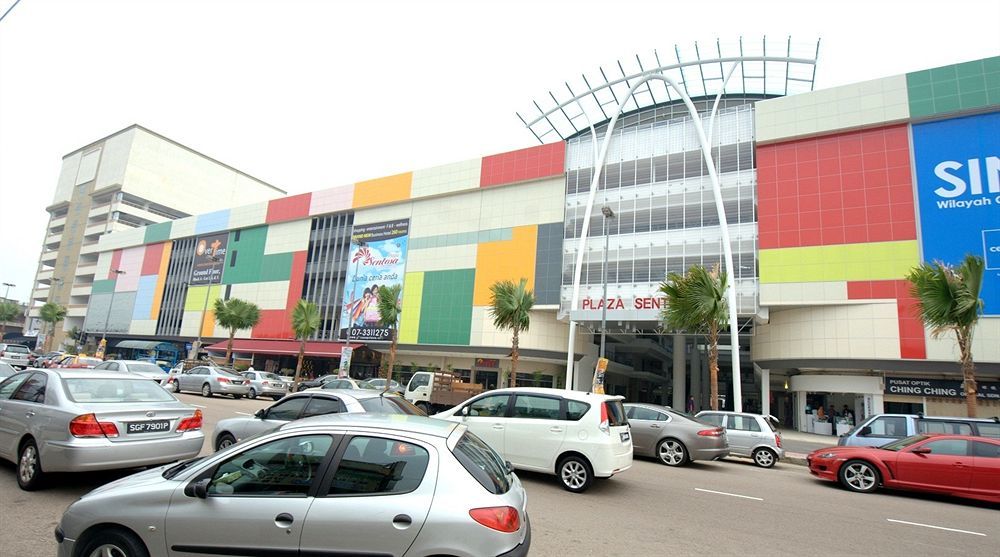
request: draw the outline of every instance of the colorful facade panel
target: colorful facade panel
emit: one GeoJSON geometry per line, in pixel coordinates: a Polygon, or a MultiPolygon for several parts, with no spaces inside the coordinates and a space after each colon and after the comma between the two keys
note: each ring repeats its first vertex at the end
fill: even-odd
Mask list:
{"type": "Polygon", "coordinates": [[[481,243],[478,247],[477,252],[473,305],[480,306],[489,305],[491,296],[490,287],[499,280],[510,280],[516,282],[523,278],[527,279],[529,288],[534,289],[535,271],[535,262],[538,236],[537,225],[514,227],[511,240],[481,243]]]}
{"type": "Polygon", "coordinates": [[[158,277],[156,274],[149,276],[143,276],[139,278],[132,318],[134,320],[146,320],[150,319],[154,302],[158,277]]]}
{"type": "Polygon", "coordinates": [[[356,183],[354,189],[352,207],[357,208],[393,203],[410,199],[411,193],[412,171],[400,174],[356,183]]]}
{"type": "Polygon", "coordinates": [[[759,249],[907,240],[916,239],[916,231],[907,126],[902,125],[757,147],[758,179],[759,249]]]}
{"type": "Polygon", "coordinates": [[[480,175],[483,159],[477,158],[471,160],[448,164],[427,169],[417,170],[413,172],[411,196],[414,199],[430,196],[443,195],[478,188],[480,181],[480,175]]]}
{"type": "Polygon", "coordinates": [[[402,310],[400,321],[399,337],[399,343],[408,344],[416,344],[418,340],[423,295],[424,273],[420,272],[406,272],[403,289],[402,310]]]}
{"type": "Polygon", "coordinates": [[[457,269],[446,271],[434,271],[424,273],[423,293],[421,305],[418,339],[419,344],[458,345],[469,345],[476,269],[457,269]]]}
{"type": "Polygon", "coordinates": [[[916,119],[964,110],[973,110],[1000,104],[1000,55],[989,58],[951,65],[906,74],[910,114],[916,119]]]}
{"type": "Polygon", "coordinates": [[[483,156],[480,175],[480,187],[486,187],[521,182],[563,174],[565,170],[565,143],[561,141],[545,145],[484,157],[483,156]]]}
{"type": "Polygon", "coordinates": [[[895,299],[897,304],[897,317],[900,347],[900,357],[910,359],[926,359],[926,352],[924,328],[918,316],[918,312],[915,298],[911,295],[909,283],[905,280],[886,280],[882,281],[853,281],[847,283],[848,293],[848,298],[852,300],[871,299],[895,299]]]}
{"type": "Polygon", "coordinates": [[[759,250],[760,283],[798,283],[815,282],[902,279],[919,261],[918,245],[915,240],[894,242],[880,242],[809,247],[759,250]]]}
{"type": "Polygon", "coordinates": [[[354,184],[336,187],[313,192],[310,205],[309,214],[315,216],[348,210],[352,208],[354,195],[354,184]]]}
{"type": "Polygon", "coordinates": [[[167,222],[153,224],[146,227],[144,235],[144,243],[148,244],[158,242],[166,241],[170,237],[171,221],[165,221],[167,222]]]}
{"type": "Polygon", "coordinates": [[[230,210],[229,223],[230,229],[237,229],[263,225],[266,220],[268,207],[268,203],[263,202],[236,207],[230,210]]]}
{"type": "Polygon", "coordinates": [[[265,222],[269,224],[299,219],[308,217],[311,203],[311,193],[302,194],[269,200],[265,222]]]}
{"type": "Polygon", "coordinates": [[[308,250],[310,237],[311,219],[302,219],[268,226],[264,249],[264,255],[308,250]]]}
{"type": "Polygon", "coordinates": [[[146,251],[144,245],[139,247],[125,248],[122,252],[117,269],[125,272],[122,274],[118,274],[115,287],[115,292],[133,292],[137,290],[144,257],[146,251]]]}
{"type": "Polygon", "coordinates": [[[222,210],[199,215],[196,218],[195,234],[200,235],[226,230],[229,228],[229,223],[230,209],[222,210]]]}
{"type": "Polygon", "coordinates": [[[159,267],[157,271],[157,280],[149,318],[154,320],[158,319],[165,287],[171,252],[173,244],[170,242],[165,242],[161,251],[159,267]]]}

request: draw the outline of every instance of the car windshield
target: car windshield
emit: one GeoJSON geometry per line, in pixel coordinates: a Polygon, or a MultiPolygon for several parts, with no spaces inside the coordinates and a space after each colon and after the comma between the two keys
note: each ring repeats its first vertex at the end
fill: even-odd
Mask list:
{"type": "Polygon", "coordinates": [[[76,360],[78,364],[87,365],[91,365],[96,366],[104,361],[98,358],[80,357],[76,360]]]}
{"type": "Polygon", "coordinates": [[[504,463],[496,452],[480,439],[470,432],[466,432],[459,440],[454,448],[453,453],[457,459],[470,474],[489,492],[495,494],[503,494],[510,490],[511,479],[504,463]]]}
{"type": "Polygon", "coordinates": [[[155,373],[160,374],[164,371],[159,367],[153,364],[147,363],[134,363],[132,364],[128,364],[128,369],[132,372],[138,372],[155,373]]]}
{"type": "Polygon", "coordinates": [[[273,373],[261,373],[260,375],[265,379],[277,381],[281,381],[281,377],[273,373]]]}
{"type": "Polygon", "coordinates": [[[366,412],[372,413],[391,414],[401,414],[427,416],[425,412],[408,401],[398,396],[379,396],[360,400],[359,402],[366,412]]]}
{"type": "Polygon", "coordinates": [[[225,368],[216,368],[216,372],[222,375],[226,375],[242,379],[244,377],[233,370],[225,368]]]}
{"type": "Polygon", "coordinates": [[[28,347],[17,345],[7,345],[4,350],[9,352],[22,353],[29,353],[28,347]]]}
{"type": "Polygon", "coordinates": [[[920,442],[932,437],[927,435],[916,435],[886,444],[880,447],[882,449],[892,451],[899,451],[920,442]]]}
{"type": "Polygon", "coordinates": [[[135,379],[101,378],[64,378],[63,382],[66,394],[72,401],[80,403],[110,403],[133,402],[166,402],[176,400],[172,395],[155,383],[147,380],[135,379]]]}
{"type": "Polygon", "coordinates": [[[183,461],[164,470],[161,476],[165,479],[171,479],[181,472],[205,458],[205,457],[200,456],[183,461]]]}

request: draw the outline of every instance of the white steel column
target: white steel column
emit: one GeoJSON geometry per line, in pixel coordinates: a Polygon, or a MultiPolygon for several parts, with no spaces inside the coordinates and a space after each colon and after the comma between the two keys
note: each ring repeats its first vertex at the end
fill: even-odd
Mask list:
{"type": "Polygon", "coordinates": [[[692,336],[693,343],[689,366],[691,377],[691,392],[695,399],[695,412],[704,408],[704,403],[702,389],[702,368],[700,360],[700,352],[698,348],[698,336],[692,336]]]}
{"type": "Polygon", "coordinates": [[[686,361],[685,346],[685,336],[681,334],[675,334],[673,337],[673,390],[672,405],[674,409],[681,411],[686,411],[686,372],[685,365],[686,361]]]}
{"type": "MultiPolygon", "coordinates": [[[[584,216],[574,272],[573,292],[569,309],[571,314],[578,304],[583,262],[593,208],[603,165],[606,159],[614,127],[625,105],[638,87],[650,81],[656,80],[668,83],[683,100],[692,119],[692,125],[697,133],[703,157],[708,170],[721,231],[725,267],[729,280],[727,291],[733,380],[734,411],[742,412],[738,327],[736,310],[735,273],[727,219],[721,193],[721,186],[701,117],[687,93],[668,75],[650,74],[639,79],[619,103],[613,116],[609,122],[597,161],[595,161],[594,172],[584,216]]],[[[571,321],[568,351],[571,360],[575,339],[575,327],[571,321]]],[[[714,114],[726,86],[726,81],[721,87],[709,118],[710,122],[714,121],[714,114]]],[[[567,389],[574,383],[567,368],[567,389]]],[[[726,80],[733,75],[732,67],[727,73],[726,80]]]]}
{"type": "Polygon", "coordinates": [[[761,414],[767,416],[771,414],[770,403],[770,370],[757,367],[760,369],[761,387],[761,414]]]}

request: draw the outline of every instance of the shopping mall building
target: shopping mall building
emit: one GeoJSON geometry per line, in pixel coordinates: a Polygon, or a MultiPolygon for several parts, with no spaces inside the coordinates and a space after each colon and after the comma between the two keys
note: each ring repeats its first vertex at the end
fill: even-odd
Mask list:
{"type": "Polygon", "coordinates": [[[918,321],[904,277],[920,261],[959,262],[968,252],[986,258],[985,309],[974,340],[982,415],[1000,415],[1000,56],[814,91],[815,45],[813,51],[799,57],[729,56],[720,45],[717,56],[667,64],[647,60],[645,70],[580,85],[521,118],[542,145],[104,234],[84,329],[110,339],[110,349],[189,343],[201,335],[212,352],[223,350],[227,332],[215,324],[211,301],[238,297],[261,306],[261,322],[237,334],[236,353],[264,370],[294,367],[291,310],[301,297],[319,305],[322,324],[306,350],[314,375],[336,368],[349,330],[354,351],[351,375],[371,376],[387,347],[384,329],[363,305],[374,288],[402,283],[402,317],[398,332],[400,373],[431,367],[453,371],[490,388],[510,365],[510,333],[496,330],[488,310],[492,283],[527,278],[536,298],[529,331],[521,334],[517,384],[565,387],[569,360],[573,388],[590,389],[603,317],[606,323],[609,392],[683,407],[691,395],[699,408],[709,406],[705,337],[663,330],[658,287],[667,272],[683,272],[693,264],[727,266],[722,230],[729,233],[737,334],[722,336],[719,380],[726,407],[734,407],[734,376],[739,378],[742,408],[769,412],[805,431],[811,426],[807,407],[847,405],[859,416],[892,410],[964,415],[954,336],[935,337],[918,321]],[[573,305],[574,280],[580,247],[579,296],[573,305]],[[711,144],[711,173],[698,131],[711,144]],[[740,371],[732,373],[736,337],[740,371]],[[577,324],[570,355],[569,320],[577,324]],[[641,83],[651,72],[664,77],[641,83]]]}

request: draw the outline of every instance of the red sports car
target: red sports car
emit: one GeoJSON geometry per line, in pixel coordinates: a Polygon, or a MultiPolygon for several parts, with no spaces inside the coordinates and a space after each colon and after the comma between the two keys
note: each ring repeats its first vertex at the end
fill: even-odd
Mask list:
{"type": "Polygon", "coordinates": [[[807,458],[810,473],[821,479],[840,482],[848,490],[865,493],[872,492],[880,486],[897,489],[930,492],[1000,503],[1000,440],[962,435],[925,435],[911,436],[880,447],[832,447],[813,451],[807,458]]]}

